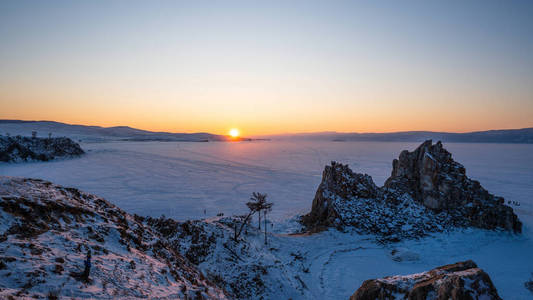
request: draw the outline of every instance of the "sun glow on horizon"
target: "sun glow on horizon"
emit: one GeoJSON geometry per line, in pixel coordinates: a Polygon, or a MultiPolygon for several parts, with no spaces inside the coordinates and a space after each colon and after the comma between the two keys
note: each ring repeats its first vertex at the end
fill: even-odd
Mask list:
{"type": "Polygon", "coordinates": [[[232,128],[231,130],[230,128],[229,134],[232,138],[236,138],[239,137],[240,133],[238,129],[234,128],[232,128]]]}

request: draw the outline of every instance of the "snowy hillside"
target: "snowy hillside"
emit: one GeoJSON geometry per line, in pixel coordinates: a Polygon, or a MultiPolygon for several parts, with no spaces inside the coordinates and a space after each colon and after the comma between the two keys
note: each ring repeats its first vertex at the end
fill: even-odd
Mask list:
{"type": "Polygon", "coordinates": [[[0,239],[0,295],[3,299],[9,296],[43,298],[48,296],[109,298],[138,298],[153,297],[174,299],[188,297],[192,299],[225,298],[223,291],[209,281],[191,264],[149,228],[142,224],[142,219],[128,214],[101,198],[70,188],[64,188],[42,180],[0,177],[0,239]],[[93,254],[92,266],[88,283],[79,279],[89,248],[93,254]]]}

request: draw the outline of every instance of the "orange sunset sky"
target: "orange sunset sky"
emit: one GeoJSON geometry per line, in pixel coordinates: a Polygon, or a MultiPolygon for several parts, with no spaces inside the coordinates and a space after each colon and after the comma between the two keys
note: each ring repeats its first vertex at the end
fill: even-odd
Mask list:
{"type": "Polygon", "coordinates": [[[354,132],[381,132],[423,130],[460,132],[493,129],[533,127],[533,44],[531,2],[518,2],[503,9],[498,1],[451,2],[442,4],[423,2],[398,3],[305,1],[256,3],[244,2],[96,2],[67,1],[50,4],[43,2],[0,3],[0,119],[49,120],[77,124],[108,126],[124,125],[153,131],[227,133],[230,128],[239,128],[244,135],[329,131],[354,132]]]}

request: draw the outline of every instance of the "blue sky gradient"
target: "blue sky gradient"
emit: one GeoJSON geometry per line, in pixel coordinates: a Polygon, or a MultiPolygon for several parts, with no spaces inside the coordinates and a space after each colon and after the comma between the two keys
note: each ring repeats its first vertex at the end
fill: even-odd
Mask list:
{"type": "Polygon", "coordinates": [[[229,128],[238,127],[245,133],[257,134],[332,130],[345,131],[445,130],[462,131],[533,126],[533,1],[149,1],[1,1],[0,9],[0,118],[43,119],[98,125],[129,125],[153,130],[226,132],[229,128]]]}

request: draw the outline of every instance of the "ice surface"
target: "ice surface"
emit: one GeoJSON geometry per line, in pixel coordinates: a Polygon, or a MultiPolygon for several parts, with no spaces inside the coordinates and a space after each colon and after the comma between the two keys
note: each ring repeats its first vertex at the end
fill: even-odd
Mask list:
{"type": "MultiPolygon", "coordinates": [[[[0,164],[0,175],[42,178],[61,185],[72,186],[103,197],[129,212],[157,217],[162,214],[179,219],[204,218],[204,208],[208,218],[222,212],[230,214],[243,212],[252,191],[265,192],[275,204],[270,216],[277,220],[274,230],[279,232],[285,230],[283,220],[290,216],[309,211],[325,165],[333,160],[348,164],[356,172],[369,173],[380,186],[390,174],[392,161],[404,149],[414,150],[419,143],[278,141],[228,143],[142,142],[82,143],[82,147],[89,152],[81,158],[41,163],[0,164]]],[[[490,275],[501,296],[505,299],[526,299],[533,296],[523,285],[533,271],[533,232],[533,145],[512,144],[463,144],[449,143],[444,146],[453,154],[454,159],[465,166],[468,176],[479,181],[488,191],[509,201],[519,202],[521,206],[511,205],[525,225],[523,235],[473,230],[437,234],[420,240],[408,240],[392,246],[380,246],[362,237],[333,231],[306,237],[292,237],[286,241],[287,251],[306,251],[310,272],[300,276],[309,288],[309,296],[335,298],[346,298],[354,292],[365,279],[426,271],[438,266],[471,258],[490,275]],[[419,260],[394,261],[391,252],[395,247],[410,253],[419,260]]]]}
{"type": "Polygon", "coordinates": [[[317,187],[320,181],[323,168],[332,159],[348,162],[356,169],[375,174],[378,182],[383,182],[388,175],[391,160],[399,145],[390,145],[385,149],[373,147],[371,143],[344,143],[356,147],[339,147],[339,143],[246,142],[230,143],[221,142],[205,143],[153,142],[110,142],[106,143],[83,143],[82,147],[89,153],[80,159],[57,161],[45,164],[31,163],[21,165],[7,164],[0,165],[0,174],[5,175],[43,178],[59,184],[77,187],[103,197],[130,212],[145,215],[158,216],[162,214],[179,219],[201,218],[205,209],[209,217],[220,212],[227,214],[242,212],[245,208],[244,203],[253,191],[266,192],[275,204],[272,216],[277,218],[308,210],[317,187]]]}
{"type": "MultiPolygon", "coordinates": [[[[221,211],[227,214],[240,212],[245,209],[244,203],[253,191],[266,192],[275,205],[271,216],[278,218],[309,210],[324,167],[331,160],[348,163],[354,171],[367,173],[372,176],[377,184],[381,185],[390,174],[392,160],[404,149],[414,149],[418,144],[410,143],[355,142],[336,143],[332,142],[271,142],[244,142],[230,143],[222,142],[200,143],[174,142],[131,142],[81,143],[88,154],[81,158],[42,163],[10,164],[0,164],[0,175],[20,176],[46,179],[59,184],[76,187],[101,196],[132,213],[154,216],[164,215],[179,219],[202,218],[205,208],[209,217],[221,211]]],[[[533,216],[529,195],[533,195],[533,145],[469,144],[451,144],[445,144],[457,160],[465,165],[468,175],[477,180],[491,192],[522,204],[517,208],[520,215],[533,216]]]]}

